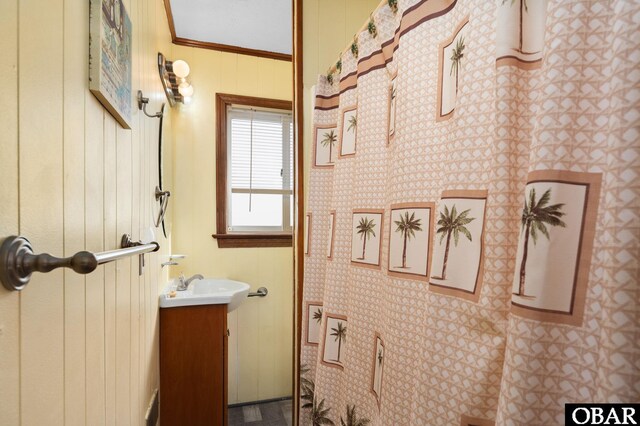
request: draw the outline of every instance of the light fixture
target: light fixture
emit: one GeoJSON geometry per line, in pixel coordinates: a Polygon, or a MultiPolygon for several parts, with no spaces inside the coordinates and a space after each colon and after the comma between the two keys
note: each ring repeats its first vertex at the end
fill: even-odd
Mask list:
{"type": "Polygon", "coordinates": [[[189,97],[193,95],[194,89],[190,82],[187,78],[182,78],[182,82],[178,85],[178,90],[180,94],[184,97],[189,97]]]}
{"type": "Polygon", "coordinates": [[[190,98],[193,94],[193,87],[186,77],[189,75],[190,69],[189,65],[183,60],[170,61],[166,59],[162,53],[158,53],[158,68],[160,76],[165,92],[165,94],[171,107],[175,106],[179,102],[186,104],[186,98],[190,98]]]}
{"type": "Polygon", "coordinates": [[[193,95],[194,89],[190,84],[184,85],[186,86],[181,87],[182,85],[179,86],[179,93],[184,97],[190,97],[193,95]]]}
{"type": "Polygon", "coordinates": [[[172,69],[175,75],[180,78],[185,78],[189,75],[190,69],[189,65],[183,60],[177,60],[172,63],[172,69]]]}

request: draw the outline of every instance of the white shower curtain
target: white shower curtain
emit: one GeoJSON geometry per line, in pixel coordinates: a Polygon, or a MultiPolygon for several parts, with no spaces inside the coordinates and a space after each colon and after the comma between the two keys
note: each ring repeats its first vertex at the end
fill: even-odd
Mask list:
{"type": "Polygon", "coordinates": [[[565,402],[636,402],[640,400],[640,292],[638,259],[640,255],[640,5],[635,1],[519,0],[397,0],[376,10],[368,27],[342,56],[334,74],[319,77],[315,99],[313,153],[306,228],[302,357],[302,395],[301,424],[336,424],[421,425],[563,424],[565,402]]]}

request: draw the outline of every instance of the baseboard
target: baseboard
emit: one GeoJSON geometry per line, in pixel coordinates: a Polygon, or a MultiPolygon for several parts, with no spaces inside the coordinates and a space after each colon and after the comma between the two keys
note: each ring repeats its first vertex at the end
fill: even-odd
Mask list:
{"type": "Polygon", "coordinates": [[[266,403],[282,401],[290,400],[293,398],[290,396],[286,397],[283,397],[270,399],[262,400],[232,404],[228,405],[229,408],[233,408],[238,407],[250,405],[262,404],[266,403]]]}

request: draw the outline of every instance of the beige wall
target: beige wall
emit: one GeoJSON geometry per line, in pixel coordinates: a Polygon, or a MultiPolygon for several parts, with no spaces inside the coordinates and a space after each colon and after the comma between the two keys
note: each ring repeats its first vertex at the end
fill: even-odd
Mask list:
{"type": "Polygon", "coordinates": [[[173,111],[174,131],[174,185],[171,198],[173,211],[172,230],[173,252],[188,255],[170,270],[172,276],[200,273],[208,277],[224,277],[249,283],[254,292],[261,286],[268,287],[269,295],[264,298],[251,298],[229,315],[229,403],[247,402],[291,395],[293,295],[293,252],[292,248],[219,249],[211,235],[216,232],[215,177],[215,93],[225,93],[288,100],[292,99],[292,64],[288,62],[178,46],[173,46],[172,59],[184,59],[190,64],[192,81],[195,91],[192,103],[173,111]]]}
{"type": "MultiPolygon", "coordinates": [[[[135,111],[132,130],[123,130],[88,90],[88,32],[89,0],[1,0],[0,5],[0,73],[3,79],[3,95],[0,100],[0,239],[12,234],[28,236],[36,251],[68,256],[80,250],[101,251],[117,248],[121,234],[130,232],[136,240],[142,228],[150,226],[154,203],[153,190],[156,184],[157,132],[158,120],[147,118],[135,111]]],[[[0,423],[4,425],[141,425],[152,392],[158,385],[158,339],[157,304],[158,288],[164,281],[159,264],[160,254],[147,255],[147,269],[139,278],[136,258],[110,263],[85,276],[66,270],[34,275],[28,287],[20,293],[0,289],[0,423]]],[[[142,89],[155,108],[163,95],[157,75],[156,52],[170,50],[168,28],[161,0],[124,0],[133,25],[133,90],[142,89]]],[[[167,252],[170,242],[160,238],[163,252],[167,252]]]]}
{"type": "Polygon", "coordinates": [[[312,100],[312,88],[316,83],[318,74],[326,74],[328,69],[337,62],[342,51],[352,44],[355,33],[367,20],[376,7],[380,4],[380,0],[303,0],[303,64],[304,104],[304,128],[305,188],[308,188],[308,181],[311,159],[313,137],[312,132],[313,107],[312,100]]]}

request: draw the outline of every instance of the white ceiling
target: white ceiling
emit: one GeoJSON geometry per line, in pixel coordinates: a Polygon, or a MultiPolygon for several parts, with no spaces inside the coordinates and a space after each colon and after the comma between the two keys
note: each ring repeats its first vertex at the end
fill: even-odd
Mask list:
{"type": "Polygon", "coordinates": [[[292,36],[292,0],[170,0],[171,10],[173,17],[176,37],[194,40],[287,54],[291,54],[292,36]]]}

